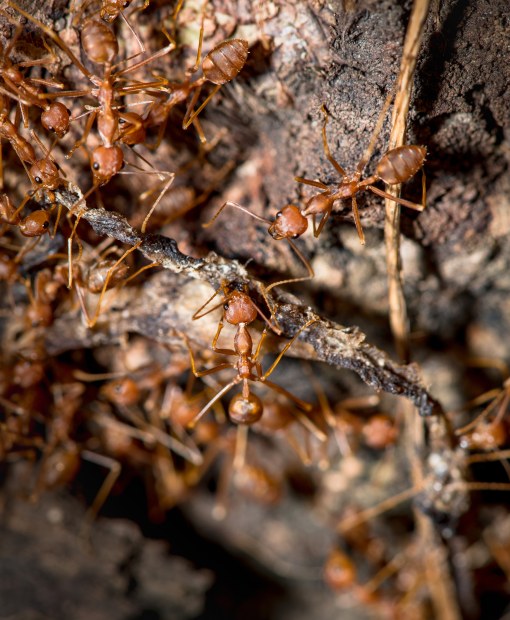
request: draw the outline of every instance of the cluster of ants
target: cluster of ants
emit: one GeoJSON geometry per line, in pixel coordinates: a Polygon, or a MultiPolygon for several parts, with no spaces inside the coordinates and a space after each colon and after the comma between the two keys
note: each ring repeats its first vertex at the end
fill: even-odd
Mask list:
{"type": "MultiPolygon", "coordinates": [[[[222,307],[222,313],[209,353],[223,360],[198,371],[191,342],[182,334],[184,354],[178,355],[138,337],[126,339],[120,353],[109,351],[117,367],[104,369],[100,355],[80,351],[66,360],[54,359],[46,352],[44,334],[60,313],[77,312],[89,329],[96,328],[107,291],[123,287],[152,265],[144,265],[129,276],[128,265],[140,243],[121,253],[109,240],[85,240],[78,227],[88,199],[119,175],[129,173],[157,179],[145,196],[160,192],[140,224],[143,234],[176,179],[176,171],[156,169],[135,147],[156,151],[162,144],[166,128],[178,116],[183,131],[193,126],[202,149],[210,149],[199,117],[221,87],[235,79],[248,60],[249,43],[241,38],[224,39],[201,58],[207,1],[203,4],[196,62],[175,81],[157,73],[161,63],[178,50],[177,23],[182,1],[172,11],[172,29],[161,29],[167,44],[150,53],[131,23],[132,16],[149,4],[129,10],[130,1],[87,0],[71,9],[71,24],[79,36],[79,52],[54,30],[12,0],[0,15],[13,31],[0,56],[0,137],[25,171],[30,188],[17,207],[2,185],[0,197],[0,280],[5,283],[7,315],[0,372],[0,460],[38,462],[31,495],[74,481],[83,458],[109,470],[87,514],[93,520],[125,471],[143,472],[149,504],[155,512],[167,510],[185,499],[221,455],[222,461],[215,515],[225,515],[231,486],[253,500],[272,505],[282,497],[283,479],[255,457],[248,444],[248,429],[272,438],[281,437],[303,463],[330,467],[332,437],[340,455],[349,455],[360,445],[375,452],[390,449],[398,443],[399,425],[393,416],[381,412],[380,397],[343,401],[332,409],[313,376],[320,405],[315,407],[269,379],[295,340],[315,323],[315,318],[304,323],[264,372],[261,363],[268,334],[282,335],[273,309],[267,317],[243,285],[227,281],[192,315],[194,321],[222,307]],[[65,160],[85,154],[90,166],[91,184],[63,218],[58,192],[70,184],[53,150],[78,126],[81,135],[67,151],[65,160]],[[15,62],[24,20],[44,46],[44,57],[15,62]],[[62,61],[57,50],[86,85],[69,89],[46,69],[62,61]],[[133,55],[119,60],[119,41],[113,26],[121,17],[138,49],[133,55]],[[231,346],[218,345],[226,323],[235,331],[231,346]],[[252,390],[253,385],[269,387],[274,397],[265,401],[252,390]],[[255,346],[252,325],[259,318],[265,326],[255,346]],[[223,410],[223,398],[238,386],[242,387],[223,410]],[[53,143],[47,148],[35,127],[41,127],[53,143]],[[136,155],[147,168],[128,160],[127,153],[136,155]],[[197,393],[194,379],[201,379],[205,387],[197,393]],[[234,372],[233,378],[223,383],[225,371],[234,372]],[[67,251],[63,251],[61,240],[67,238],[67,251]],[[218,294],[222,301],[211,305],[218,294]],[[74,241],[80,249],[74,256],[74,241]]],[[[328,113],[323,105],[322,141],[325,155],[341,178],[331,185],[298,176],[296,181],[318,190],[301,206],[287,204],[269,221],[236,202],[225,202],[206,226],[212,225],[227,207],[237,209],[266,225],[273,240],[286,240],[307,271],[305,275],[272,283],[263,290],[265,299],[274,287],[313,279],[314,269],[294,241],[306,232],[311,218],[314,237],[319,237],[337,202],[350,199],[359,241],[365,243],[356,197],[365,190],[419,212],[425,208],[425,177],[421,204],[398,198],[376,186],[379,181],[394,187],[406,182],[424,167],[426,148],[411,144],[387,151],[376,164],[375,173],[363,179],[393,96],[388,94],[368,146],[353,173],[349,173],[332,157],[327,138],[328,113]]],[[[356,535],[343,528],[344,544],[353,554],[370,547],[375,551],[366,561],[376,576],[362,586],[348,552],[335,549],[326,563],[325,578],[330,585],[388,613],[396,592],[376,594],[381,582],[401,567],[401,560],[383,564],[386,554],[357,523],[356,535]]],[[[500,457],[507,438],[505,414],[510,396],[508,380],[500,391],[481,397],[475,404],[489,403],[475,420],[457,431],[465,463],[500,457]],[[483,455],[466,456],[466,451],[484,451],[483,455]]],[[[180,215],[204,199],[188,195],[181,186],[186,204],[180,215]]],[[[457,483],[442,480],[442,488],[457,483]]]]}

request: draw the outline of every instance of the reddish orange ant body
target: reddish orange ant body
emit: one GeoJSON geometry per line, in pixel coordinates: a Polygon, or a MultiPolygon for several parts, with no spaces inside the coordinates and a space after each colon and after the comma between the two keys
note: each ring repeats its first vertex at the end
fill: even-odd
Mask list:
{"type": "MultiPolygon", "coordinates": [[[[223,304],[224,313],[212,343],[212,350],[219,354],[237,357],[236,362],[225,362],[205,371],[197,371],[193,354],[188,343],[192,372],[197,378],[218,372],[227,368],[233,368],[237,373],[233,380],[218,392],[202,409],[195,417],[194,423],[200,419],[210,408],[216,402],[236,385],[242,382],[242,392],[231,399],[228,411],[231,420],[237,424],[250,425],[258,421],[263,413],[263,403],[250,389],[250,382],[261,382],[273,390],[286,396],[305,411],[310,411],[313,406],[296,397],[280,386],[268,380],[283,356],[292,345],[300,333],[317,321],[314,319],[308,320],[285,346],[267,372],[263,373],[259,359],[264,341],[267,335],[267,326],[263,331],[255,352],[253,352],[253,342],[248,326],[260,315],[272,329],[276,329],[246,293],[239,290],[230,291],[224,285],[223,290],[225,297],[223,304]],[[224,326],[223,320],[236,327],[233,349],[219,348],[216,343],[224,326]]],[[[216,306],[201,314],[201,310],[211,301],[211,297],[193,316],[193,320],[201,318],[219,306],[216,306]]]]}
{"type": "Polygon", "coordinates": [[[422,185],[423,193],[421,205],[394,196],[374,186],[377,181],[381,180],[388,185],[398,185],[411,179],[423,166],[426,154],[426,147],[414,145],[405,145],[387,151],[379,161],[377,165],[375,174],[362,181],[361,176],[372,155],[383,121],[392,98],[394,92],[390,92],[383,107],[369,144],[356,168],[354,173],[348,174],[332,155],[327,140],[326,129],[328,114],[324,106],[321,108],[324,115],[322,130],[323,147],[326,157],[342,178],[339,184],[327,185],[321,182],[300,177],[295,177],[296,181],[321,189],[322,191],[309,199],[301,213],[305,217],[312,216],[314,236],[318,237],[330,215],[335,202],[351,198],[353,213],[358,234],[361,244],[366,243],[360,220],[356,197],[359,192],[369,190],[380,196],[391,200],[406,207],[421,211],[425,208],[425,176],[422,185]],[[316,217],[321,215],[321,219],[317,226],[316,217]]]}

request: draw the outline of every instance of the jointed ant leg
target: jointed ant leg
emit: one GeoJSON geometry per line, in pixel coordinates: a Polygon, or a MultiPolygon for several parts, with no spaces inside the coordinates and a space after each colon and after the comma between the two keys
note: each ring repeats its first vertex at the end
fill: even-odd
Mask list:
{"type": "Polygon", "coordinates": [[[346,176],[346,172],[338,162],[333,157],[330,150],[327,140],[326,127],[328,120],[329,116],[324,104],[322,104],[321,108],[324,118],[322,129],[322,134],[323,146],[325,154],[328,160],[334,167],[342,178],[346,176]]]}

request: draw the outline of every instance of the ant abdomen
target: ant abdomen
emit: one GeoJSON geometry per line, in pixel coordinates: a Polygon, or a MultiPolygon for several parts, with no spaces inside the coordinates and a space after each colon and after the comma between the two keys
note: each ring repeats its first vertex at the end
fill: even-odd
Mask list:
{"type": "Polygon", "coordinates": [[[217,85],[222,85],[234,79],[243,67],[247,59],[248,53],[248,42],[241,39],[233,39],[231,40],[223,41],[209,52],[203,62],[202,67],[205,78],[209,81],[217,85]]]}
{"type": "Polygon", "coordinates": [[[93,19],[89,19],[83,25],[81,33],[81,41],[83,49],[87,57],[93,62],[100,64],[112,63],[119,50],[116,36],[112,29],[103,22],[93,19]]]}
{"type": "Polygon", "coordinates": [[[412,145],[405,145],[396,148],[389,151],[382,157],[377,166],[376,171],[377,176],[383,181],[389,185],[402,183],[412,178],[423,165],[426,155],[426,148],[422,146],[412,145]]]}
{"type": "Polygon", "coordinates": [[[263,411],[263,404],[259,397],[252,393],[251,393],[246,397],[241,393],[233,397],[229,405],[229,416],[232,422],[238,424],[251,425],[258,421],[262,417],[263,411]]]}

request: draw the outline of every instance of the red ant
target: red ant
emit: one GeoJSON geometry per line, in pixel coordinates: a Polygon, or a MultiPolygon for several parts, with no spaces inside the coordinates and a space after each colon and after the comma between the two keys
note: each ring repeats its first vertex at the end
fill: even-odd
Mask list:
{"type": "Polygon", "coordinates": [[[322,131],[323,148],[327,158],[342,178],[339,184],[329,185],[316,181],[296,176],[295,181],[317,187],[323,191],[310,198],[301,213],[305,217],[312,216],[314,236],[318,237],[331,213],[335,201],[351,198],[352,206],[356,226],[360,242],[364,245],[365,239],[360,220],[356,197],[359,192],[369,190],[380,196],[391,200],[406,207],[421,211],[425,208],[426,191],[424,175],[422,186],[423,193],[422,204],[418,204],[398,198],[372,185],[380,180],[389,185],[398,185],[411,179],[423,166],[426,154],[426,147],[414,145],[405,145],[387,151],[379,161],[377,165],[375,174],[362,181],[360,180],[364,169],[371,158],[378,137],[388,108],[393,97],[393,90],[388,96],[383,107],[369,144],[354,173],[348,174],[332,156],[327,140],[326,129],[328,114],[323,104],[322,109],[324,116],[322,131]],[[321,219],[317,226],[316,217],[320,215],[321,219]]]}
{"type": "MultiPolygon", "coordinates": [[[[114,68],[113,61],[118,52],[118,43],[114,33],[105,23],[92,19],[86,19],[81,28],[81,37],[82,47],[89,60],[104,67],[102,77],[92,73],[79,61],[60,37],[54,31],[12,2],[8,4],[27,19],[35,24],[62,49],[77,68],[94,86],[84,90],[75,90],[44,94],[42,98],[63,97],[81,97],[89,94],[97,98],[99,105],[97,109],[93,110],[82,135],[69,152],[68,157],[85,142],[97,117],[97,127],[103,144],[92,151],[91,158],[91,166],[95,182],[99,185],[105,184],[122,169],[124,162],[123,150],[116,144],[120,132],[119,123],[122,118],[128,123],[133,122],[133,118],[125,116],[114,103],[116,96],[137,92],[152,87],[161,87],[165,82],[161,80],[146,83],[136,82],[120,87],[115,86],[116,82],[128,73],[132,72],[175,49],[175,44],[166,31],[163,31],[170,43],[147,58],[118,71],[112,72],[114,68]]],[[[140,131],[139,123],[135,122],[130,131],[134,132],[140,131]]],[[[128,129],[124,128],[123,132],[125,137],[128,129]]]]}
{"type": "Polygon", "coordinates": [[[234,39],[222,41],[207,54],[202,63],[202,77],[192,82],[191,77],[198,69],[201,50],[202,30],[196,64],[188,73],[184,83],[171,83],[161,90],[169,90],[169,98],[163,102],[154,101],[144,122],[145,128],[158,127],[158,134],[155,144],[151,145],[150,149],[156,149],[161,142],[171,110],[177,105],[186,101],[193,91],[193,95],[188,106],[182,124],[183,129],[187,129],[193,122],[202,142],[207,142],[197,121],[198,116],[221,87],[235,78],[245,64],[248,53],[248,42],[241,39],[234,39]],[[211,82],[215,87],[196,111],[193,111],[203,86],[207,82],[211,82]]]}
{"type": "MultiPolygon", "coordinates": [[[[61,102],[47,103],[41,97],[41,92],[38,85],[51,86],[57,88],[62,88],[62,84],[48,79],[36,78],[27,78],[20,72],[20,67],[30,67],[50,64],[46,58],[21,62],[16,65],[8,58],[11,53],[23,28],[16,23],[16,30],[9,43],[4,49],[0,45],[0,75],[9,90],[2,89],[3,93],[18,101],[25,128],[28,127],[28,116],[26,110],[27,106],[36,106],[42,108],[41,122],[44,128],[55,132],[59,138],[63,137],[69,128],[70,118],[70,111],[61,102]]],[[[56,57],[43,41],[52,58],[56,57]]],[[[3,13],[8,20],[12,20],[11,16],[3,13]]]]}
{"type": "MultiPolygon", "coordinates": [[[[209,410],[211,406],[238,384],[242,382],[242,392],[231,399],[228,410],[230,419],[235,423],[241,425],[250,425],[256,422],[263,416],[263,402],[250,391],[250,382],[260,382],[275,391],[287,397],[305,411],[310,411],[312,406],[298,398],[280,386],[268,380],[286,352],[303,331],[316,322],[315,318],[307,321],[284,347],[268,370],[264,374],[258,359],[267,333],[267,326],[263,331],[255,351],[253,353],[253,343],[248,327],[260,314],[269,326],[273,327],[269,320],[265,317],[247,294],[238,290],[228,291],[227,287],[223,287],[225,297],[223,318],[220,322],[212,343],[212,350],[217,353],[238,358],[235,362],[224,362],[212,368],[197,372],[192,350],[185,336],[190,355],[192,373],[199,378],[229,368],[236,370],[237,374],[233,380],[220,390],[202,409],[195,417],[194,424],[209,410]],[[216,343],[224,326],[223,319],[236,327],[233,349],[219,348],[216,343]]],[[[211,301],[209,299],[193,316],[193,320],[204,316],[219,306],[216,306],[201,314],[201,310],[211,301]]]]}
{"type": "Polygon", "coordinates": [[[423,197],[420,205],[395,197],[372,185],[380,179],[390,185],[400,184],[412,178],[423,165],[426,153],[425,147],[413,145],[400,146],[387,152],[379,161],[375,174],[362,181],[361,175],[371,156],[385,116],[393,95],[389,93],[380,115],[369,145],[353,174],[348,174],[332,156],[327,142],[326,127],[328,116],[323,105],[324,121],[322,129],[323,146],[327,158],[343,178],[339,184],[329,186],[320,182],[299,177],[295,180],[324,190],[308,200],[303,210],[291,203],[276,213],[274,220],[267,219],[253,213],[238,203],[229,201],[223,204],[210,221],[202,226],[209,227],[228,205],[246,213],[255,219],[269,225],[268,232],[276,240],[286,239],[308,271],[308,275],[272,284],[267,290],[277,285],[307,280],[313,278],[314,274],[312,267],[292,241],[305,233],[308,227],[308,217],[312,216],[314,237],[318,237],[330,215],[335,201],[351,198],[353,211],[360,242],[364,244],[365,240],[359,216],[356,198],[356,194],[365,190],[369,190],[376,194],[394,201],[401,205],[421,211],[425,208],[425,177],[423,177],[423,197]],[[318,215],[322,216],[318,225],[316,219],[318,215]]]}

